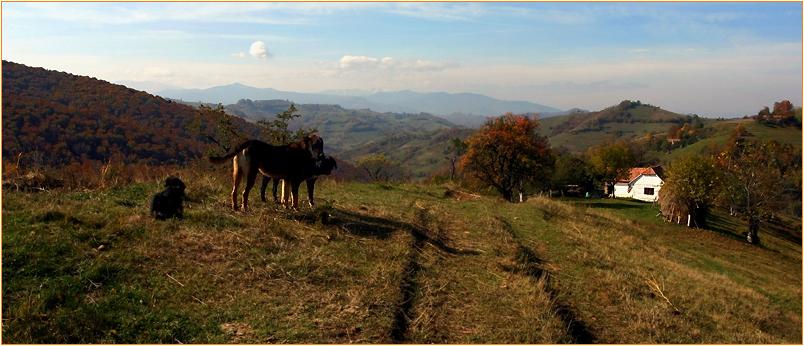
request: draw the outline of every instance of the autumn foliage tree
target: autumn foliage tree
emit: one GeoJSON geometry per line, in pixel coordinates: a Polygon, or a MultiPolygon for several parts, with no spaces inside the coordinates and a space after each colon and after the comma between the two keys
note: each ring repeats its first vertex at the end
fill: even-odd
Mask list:
{"type": "Polygon", "coordinates": [[[527,185],[546,179],[545,175],[552,163],[552,157],[547,139],[537,134],[539,121],[523,116],[508,113],[500,117],[490,119],[473,135],[467,141],[467,150],[459,164],[465,172],[487,186],[494,188],[508,201],[513,201],[514,191],[527,185]]]}
{"type": "Polygon", "coordinates": [[[772,126],[801,126],[800,122],[796,117],[796,109],[792,103],[788,100],[784,100],[774,103],[773,110],[771,113],[767,106],[763,108],[754,118],[761,123],[772,126]]]}
{"type": "Polygon", "coordinates": [[[794,113],[794,107],[792,103],[788,100],[784,100],[779,102],[774,102],[773,115],[784,116],[792,116],[794,113]]]}

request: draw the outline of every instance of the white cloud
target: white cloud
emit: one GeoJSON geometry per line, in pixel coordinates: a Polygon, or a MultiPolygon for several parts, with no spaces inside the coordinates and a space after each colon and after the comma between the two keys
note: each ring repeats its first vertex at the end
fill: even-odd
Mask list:
{"type": "Polygon", "coordinates": [[[373,70],[377,69],[392,70],[403,72],[413,72],[417,71],[424,72],[428,72],[441,71],[448,68],[459,66],[454,63],[447,63],[430,61],[421,59],[401,60],[390,57],[377,58],[366,56],[361,56],[345,55],[338,61],[338,68],[343,71],[350,71],[373,70]]]}
{"type": "Polygon", "coordinates": [[[256,41],[251,44],[249,51],[249,54],[256,58],[261,59],[265,59],[269,57],[270,55],[264,42],[262,41],[256,41]]]}
{"type": "Polygon", "coordinates": [[[339,62],[339,68],[346,70],[358,70],[372,68],[378,66],[379,60],[375,58],[364,56],[360,56],[344,55],[339,62]]]}

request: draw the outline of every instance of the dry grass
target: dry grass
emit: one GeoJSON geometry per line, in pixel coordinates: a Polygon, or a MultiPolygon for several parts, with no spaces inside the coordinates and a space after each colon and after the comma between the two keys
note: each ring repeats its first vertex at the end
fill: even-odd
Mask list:
{"type": "Polygon", "coordinates": [[[3,340],[9,342],[292,343],[554,343],[577,342],[630,343],[788,343],[801,341],[801,247],[768,238],[772,248],[755,248],[713,232],[701,233],[636,219],[624,219],[622,214],[545,199],[514,205],[487,197],[457,199],[444,195],[448,188],[426,185],[381,185],[322,181],[317,189],[320,208],[291,212],[262,204],[253,192],[251,213],[231,212],[227,206],[229,182],[225,174],[211,175],[197,169],[178,172],[189,188],[185,220],[155,221],[147,215],[148,198],[160,188],[158,181],[128,184],[86,191],[3,192],[3,340]]]}
{"type": "Polygon", "coordinates": [[[593,209],[570,209],[547,199],[535,199],[529,204],[556,216],[551,218],[563,237],[572,241],[567,255],[557,257],[557,263],[571,273],[564,281],[584,320],[592,321],[596,335],[602,340],[611,342],[644,343],[771,343],[801,342],[801,289],[800,254],[797,262],[788,262],[771,250],[758,248],[715,234],[695,234],[701,232],[665,224],[641,224],[625,218],[620,214],[593,209]],[[792,300],[776,305],[771,301],[773,296],[785,296],[792,300]]]}

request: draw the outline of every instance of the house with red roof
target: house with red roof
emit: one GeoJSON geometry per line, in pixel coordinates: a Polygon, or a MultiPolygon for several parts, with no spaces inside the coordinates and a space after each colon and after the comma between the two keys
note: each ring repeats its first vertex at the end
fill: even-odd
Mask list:
{"type": "Polygon", "coordinates": [[[663,183],[663,170],[661,166],[653,167],[639,167],[631,168],[627,177],[623,177],[617,181],[614,187],[614,198],[631,198],[648,202],[653,202],[657,201],[659,192],[663,183]]]}

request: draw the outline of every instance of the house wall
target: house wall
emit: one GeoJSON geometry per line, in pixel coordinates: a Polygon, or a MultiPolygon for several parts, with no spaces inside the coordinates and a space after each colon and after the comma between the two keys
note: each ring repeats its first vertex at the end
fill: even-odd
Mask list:
{"type": "Polygon", "coordinates": [[[632,197],[631,193],[628,190],[629,185],[626,183],[618,183],[614,185],[614,197],[617,198],[628,198],[632,197]]]}
{"type": "Polygon", "coordinates": [[[631,197],[635,199],[650,202],[655,202],[658,198],[659,192],[663,183],[661,179],[657,176],[653,175],[642,175],[634,181],[631,190],[631,197]],[[645,194],[645,188],[654,188],[653,195],[649,195],[645,194]]]}

